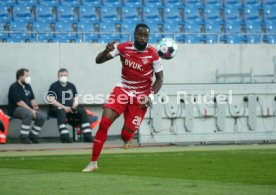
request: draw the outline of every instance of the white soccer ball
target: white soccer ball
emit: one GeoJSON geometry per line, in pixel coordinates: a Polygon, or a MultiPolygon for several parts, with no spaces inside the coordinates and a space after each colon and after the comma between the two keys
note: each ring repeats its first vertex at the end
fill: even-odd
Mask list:
{"type": "Polygon", "coordinates": [[[159,55],[162,59],[168,60],[173,58],[175,57],[177,53],[177,48],[178,50],[176,42],[171,38],[162,38],[159,42],[157,46],[157,51],[159,55]]]}

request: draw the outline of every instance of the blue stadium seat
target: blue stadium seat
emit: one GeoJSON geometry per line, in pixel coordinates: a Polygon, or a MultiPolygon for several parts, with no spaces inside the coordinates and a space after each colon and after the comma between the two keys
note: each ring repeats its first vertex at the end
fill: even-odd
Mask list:
{"type": "Polygon", "coordinates": [[[175,6],[166,6],[163,11],[164,22],[170,21],[177,22],[181,22],[182,20],[180,13],[180,11],[179,7],[175,6]]]}
{"type": "Polygon", "coordinates": [[[229,5],[225,6],[224,11],[224,19],[227,20],[235,20],[240,19],[241,6],[239,4],[237,5],[229,5]]]}
{"type": "Polygon", "coordinates": [[[108,6],[117,7],[117,8],[122,6],[122,4],[121,0],[102,0],[103,4],[106,6],[108,6]]]}
{"type": "Polygon", "coordinates": [[[87,5],[97,7],[101,7],[101,0],[82,0],[81,3],[82,1],[82,5],[87,5]]]}
{"type": "Polygon", "coordinates": [[[54,40],[58,43],[79,43],[83,41],[75,35],[69,34],[70,35],[66,34],[58,34],[54,37],[57,38],[54,40]]]}
{"type": "Polygon", "coordinates": [[[241,5],[241,1],[239,0],[224,0],[224,5],[241,5]]]}
{"type": "Polygon", "coordinates": [[[255,5],[248,5],[244,6],[244,12],[243,10],[244,15],[244,19],[247,20],[255,20],[260,18],[259,9],[259,5],[257,4],[253,4],[255,5]]]}
{"type": "Polygon", "coordinates": [[[104,32],[111,33],[118,32],[116,27],[116,23],[112,21],[105,21],[100,23],[100,28],[99,28],[101,33],[104,32]]]}
{"type": "Polygon", "coordinates": [[[222,32],[222,21],[220,20],[207,20],[205,23],[205,32],[208,33],[218,33],[222,32]]]}
{"type": "Polygon", "coordinates": [[[119,21],[120,19],[120,14],[118,13],[118,9],[116,7],[112,6],[105,6],[101,8],[101,19],[104,20],[108,20],[119,21]]]}
{"type": "Polygon", "coordinates": [[[57,19],[56,18],[54,14],[54,10],[55,8],[51,6],[47,5],[39,5],[41,6],[37,6],[36,11],[36,20],[39,21],[44,21],[53,22],[57,19]]]}
{"type": "Polygon", "coordinates": [[[59,0],[60,4],[65,5],[74,6],[75,7],[79,7],[80,5],[80,4],[79,0],[59,0]]]}
{"type": "Polygon", "coordinates": [[[25,33],[27,34],[22,33],[24,34],[11,33],[13,34],[10,34],[10,39],[9,37],[8,42],[13,43],[26,43],[35,42],[35,38],[30,34],[25,33]]]}
{"type": "Polygon", "coordinates": [[[120,34],[104,34],[100,35],[100,36],[98,40],[98,43],[105,43],[114,42],[112,41],[120,42],[121,38],[119,35],[120,34]]]}
{"type": "Polygon", "coordinates": [[[10,19],[9,8],[8,6],[1,6],[0,4],[0,21],[3,22],[9,22],[11,18],[10,19]]]}
{"type": "Polygon", "coordinates": [[[150,6],[155,6],[159,7],[162,6],[163,2],[162,4],[162,0],[144,0],[144,3],[145,7],[150,6]]]}
{"type": "Polygon", "coordinates": [[[69,33],[75,34],[76,30],[74,26],[75,26],[75,23],[64,21],[59,22],[55,23],[55,32],[62,33],[64,32],[69,33]]]}
{"type": "Polygon", "coordinates": [[[265,29],[266,33],[276,33],[276,21],[267,21],[265,24],[265,29]]]}
{"type": "Polygon", "coordinates": [[[47,33],[43,34],[45,33],[41,33],[36,36],[38,36],[37,39],[38,42],[46,43],[50,43],[57,42],[55,36],[52,34],[47,33]]]}
{"type": "Polygon", "coordinates": [[[223,1],[219,0],[206,0],[204,1],[205,5],[206,6],[213,5],[217,5],[222,6],[223,5],[223,1]]]}
{"type": "Polygon", "coordinates": [[[204,37],[201,35],[194,34],[196,35],[192,34],[194,35],[185,35],[185,43],[188,44],[194,44],[203,43],[204,41],[204,37]]]}
{"type": "Polygon", "coordinates": [[[1,0],[0,5],[1,6],[14,6],[16,3],[16,1],[14,0],[1,0]]]}
{"type": "Polygon", "coordinates": [[[143,19],[144,21],[149,20],[153,20],[157,22],[161,22],[162,21],[162,17],[160,16],[160,12],[158,7],[154,6],[146,6],[148,7],[144,7],[143,14],[143,19]]]}
{"type": "Polygon", "coordinates": [[[127,32],[133,34],[136,26],[138,23],[139,22],[127,21],[123,21],[121,24],[121,32],[127,32]]]}
{"type": "Polygon", "coordinates": [[[218,43],[219,39],[218,41],[218,35],[214,34],[208,34],[204,36],[204,43],[211,44],[213,44],[218,43]]]}
{"type": "Polygon", "coordinates": [[[137,21],[141,21],[141,17],[139,15],[138,8],[134,6],[123,6],[122,9],[122,14],[121,12],[122,17],[122,21],[127,21],[132,20],[137,21]]]}
{"type": "Polygon", "coordinates": [[[241,21],[239,20],[229,20],[225,22],[225,24],[224,28],[226,33],[241,33],[241,21]]]}
{"type": "Polygon", "coordinates": [[[254,34],[250,35],[246,35],[245,38],[245,42],[248,43],[253,44],[257,44],[261,42],[260,38],[261,40],[261,38],[260,34],[254,34]]]}
{"type": "Polygon", "coordinates": [[[199,7],[193,5],[189,5],[185,7],[184,8],[184,21],[191,19],[194,19],[192,20],[197,19],[195,20],[201,19],[200,12],[200,11],[199,7]]]}
{"type": "Polygon", "coordinates": [[[13,19],[16,20],[21,21],[25,21],[32,22],[34,20],[32,12],[32,7],[24,4],[22,4],[15,6],[13,9],[13,19]]]}
{"type": "Polygon", "coordinates": [[[99,24],[92,21],[86,20],[84,21],[78,22],[77,29],[78,32],[96,32],[96,30],[95,26],[99,24]]]}
{"type": "Polygon", "coordinates": [[[185,43],[185,38],[184,34],[176,34],[175,37],[175,41],[178,43],[185,43]]]}
{"type": "Polygon", "coordinates": [[[91,43],[97,43],[97,42],[99,38],[98,34],[94,34],[88,33],[90,34],[85,34],[84,41],[84,42],[91,43]]]}
{"type": "Polygon", "coordinates": [[[171,21],[172,22],[168,22],[164,23],[163,27],[163,31],[166,33],[180,33],[184,31],[184,27],[183,24],[179,23],[181,24],[179,24],[175,22],[171,21]]]}
{"type": "Polygon", "coordinates": [[[264,6],[265,5],[276,5],[276,0],[262,0],[264,6]]]}
{"type": "Polygon", "coordinates": [[[53,29],[53,24],[51,22],[43,21],[37,21],[38,22],[34,22],[32,25],[32,31],[34,32],[43,33],[48,32],[52,32],[54,28],[53,29]]]}
{"type": "Polygon", "coordinates": [[[263,14],[264,20],[275,20],[276,18],[276,10],[275,12],[276,8],[276,5],[266,5],[265,7],[264,5],[263,14]]]}
{"type": "Polygon", "coordinates": [[[76,8],[74,6],[66,5],[60,5],[58,8],[58,10],[57,17],[59,21],[66,21],[75,22],[79,19],[77,17],[76,8]]]}
{"type": "Polygon", "coordinates": [[[203,31],[202,26],[202,24],[200,20],[191,20],[185,23],[184,24],[184,28],[186,33],[201,33],[203,31]]]}
{"type": "Polygon", "coordinates": [[[248,20],[250,21],[246,21],[245,24],[245,31],[248,33],[260,33],[262,32],[262,28],[260,20],[248,20]]]}
{"type": "Polygon", "coordinates": [[[30,30],[28,28],[29,24],[28,22],[18,21],[14,21],[10,23],[9,24],[9,31],[18,32],[26,32],[30,30]]]}
{"type": "Polygon", "coordinates": [[[86,20],[95,21],[99,21],[99,18],[97,14],[98,11],[97,10],[98,8],[91,5],[84,5],[79,8],[79,20],[81,21],[86,20]]]}
{"type": "Polygon", "coordinates": [[[233,34],[229,35],[225,35],[224,39],[225,43],[234,44],[240,44],[245,42],[245,37],[243,35],[239,34],[233,34]]]}
{"type": "Polygon", "coordinates": [[[153,33],[160,33],[161,31],[161,24],[158,23],[154,21],[151,21],[146,23],[150,28],[150,32],[153,33]]]}
{"type": "Polygon", "coordinates": [[[276,35],[264,35],[263,38],[263,42],[270,44],[276,44],[276,35]]]}
{"type": "Polygon", "coordinates": [[[197,10],[202,9],[203,9],[204,6],[205,5],[200,2],[202,1],[194,0],[185,0],[184,4],[186,5],[183,7],[193,7],[195,9],[199,9],[197,10]]]}
{"type": "Polygon", "coordinates": [[[149,43],[154,44],[154,43],[158,43],[164,36],[160,34],[151,34],[149,38],[149,43]]]}
{"type": "Polygon", "coordinates": [[[57,6],[58,5],[58,1],[56,0],[39,0],[39,4],[42,5],[53,6],[57,6]]]}
{"type": "Polygon", "coordinates": [[[207,20],[213,19],[216,20],[222,17],[221,16],[222,9],[221,5],[217,4],[213,4],[215,5],[211,5],[205,6],[204,13],[204,19],[207,20]]]}
{"type": "Polygon", "coordinates": [[[36,6],[38,4],[37,1],[38,0],[17,0],[17,3],[20,4],[24,4],[30,6],[36,6]]]}
{"type": "Polygon", "coordinates": [[[179,0],[164,0],[164,7],[169,6],[181,6],[182,4],[183,3],[179,0]]]}
{"type": "Polygon", "coordinates": [[[142,7],[143,5],[143,4],[142,0],[124,0],[124,4],[125,6],[129,6],[142,7]]]}
{"type": "Polygon", "coordinates": [[[8,34],[9,33],[0,32],[0,42],[7,42],[9,37],[8,34]]]}
{"type": "Polygon", "coordinates": [[[243,4],[244,6],[249,5],[259,5],[260,3],[260,1],[258,0],[243,0],[243,4]]]}

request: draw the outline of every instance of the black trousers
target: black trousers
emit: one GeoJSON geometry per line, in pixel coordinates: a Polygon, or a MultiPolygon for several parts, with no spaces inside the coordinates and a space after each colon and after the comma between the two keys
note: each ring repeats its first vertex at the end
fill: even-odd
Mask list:
{"type": "Polygon", "coordinates": [[[91,134],[90,124],[89,121],[88,116],[84,108],[80,106],[78,106],[74,111],[76,112],[72,113],[66,113],[64,109],[56,108],[51,108],[49,111],[48,115],[52,117],[56,117],[60,133],[61,134],[69,134],[68,128],[67,127],[67,123],[73,126],[79,125],[81,129],[84,134],[88,133],[91,134]]]}

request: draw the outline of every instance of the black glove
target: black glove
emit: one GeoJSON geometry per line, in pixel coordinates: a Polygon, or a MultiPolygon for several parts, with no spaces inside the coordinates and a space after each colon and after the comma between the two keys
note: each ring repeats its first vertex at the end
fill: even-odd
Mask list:
{"type": "Polygon", "coordinates": [[[0,131],[3,132],[4,132],[5,128],[1,120],[0,121],[0,131]]]}

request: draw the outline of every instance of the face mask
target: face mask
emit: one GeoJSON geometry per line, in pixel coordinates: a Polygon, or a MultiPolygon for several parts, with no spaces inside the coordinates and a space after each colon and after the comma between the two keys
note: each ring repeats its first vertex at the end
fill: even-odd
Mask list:
{"type": "Polygon", "coordinates": [[[134,45],[137,50],[142,50],[146,49],[147,45],[147,43],[139,43],[139,42],[135,40],[134,45]]]}
{"type": "Polygon", "coordinates": [[[59,79],[60,83],[65,84],[67,83],[68,79],[66,76],[63,76],[59,77],[59,79]]]}
{"type": "Polygon", "coordinates": [[[29,75],[27,78],[26,76],[24,83],[29,84],[31,83],[31,77],[29,75]]]}

